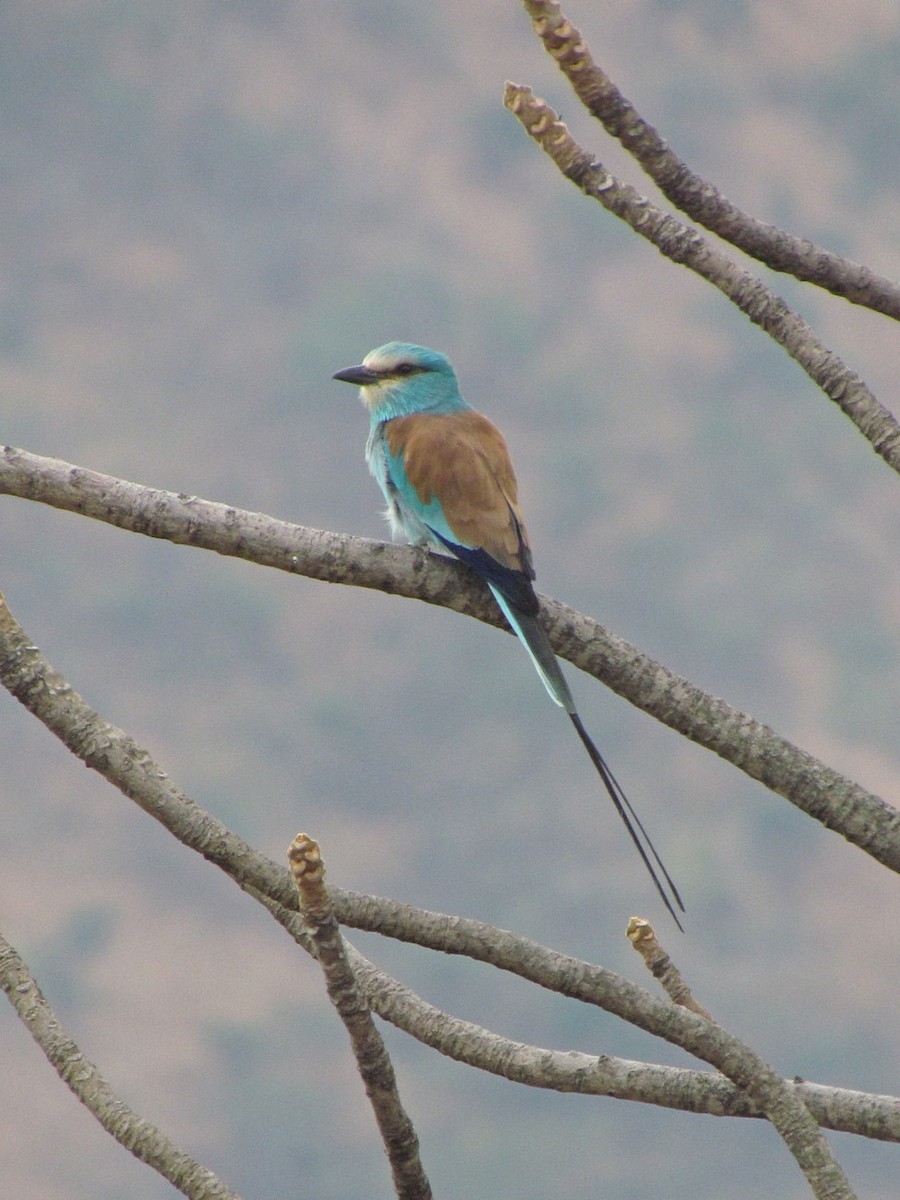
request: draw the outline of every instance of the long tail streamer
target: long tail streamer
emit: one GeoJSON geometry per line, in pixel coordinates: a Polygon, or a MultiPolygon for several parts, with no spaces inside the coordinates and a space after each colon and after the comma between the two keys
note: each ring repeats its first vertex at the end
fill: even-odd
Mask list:
{"type": "Polygon", "coordinates": [[[640,819],[597,748],[586,731],[577,712],[571,711],[568,715],[604,784],[609,795],[643,861],[662,900],[679,929],[683,932],[683,927],[675,911],[674,903],[682,913],[685,909],[680,894],[640,819]],[[654,866],[655,861],[671,895],[666,892],[654,866]],[[646,849],[640,838],[646,843],[646,849]]]}
{"type": "Polygon", "coordinates": [[[675,906],[684,913],[684,905],[677,889],[641,821],[615,777],[585,729],[578,713],[566,680],[538,615],[525,612],[516,606],[493,584],[488,585],[517,636],[527,651],[551,698],[567,712],[639,854],[663,902],[679,929],[684,930],[675,910],[675,906]],[[663,880],[668,888],[668,894],[663,884],[663,880]]]}

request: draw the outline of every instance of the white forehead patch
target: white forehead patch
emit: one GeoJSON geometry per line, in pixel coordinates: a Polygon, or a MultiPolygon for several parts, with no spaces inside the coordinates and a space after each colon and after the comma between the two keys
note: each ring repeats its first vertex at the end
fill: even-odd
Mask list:
{"type": "Polygon", "coordinates": [[[383,372],[391,372],[404,360],[401,356],[396,354],[384,353],[378,350],[373,350],[367,354],[363,360],[362,365],[374,371],[383,372]]]}

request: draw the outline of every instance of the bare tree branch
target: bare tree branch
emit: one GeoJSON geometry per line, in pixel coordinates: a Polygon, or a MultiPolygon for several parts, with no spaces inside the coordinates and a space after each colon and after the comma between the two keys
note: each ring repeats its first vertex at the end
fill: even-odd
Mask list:
{"type": "Polygon", "coordinates": [[[564,17],[556,0],[522,0],[537,33],[588,111],[630,152],[667,198],[689,217],[769,267],[821,287],[850,301],[900,320],[900,285],[863,266],[750,216],[724,197],[713,185],[693,172],[651,125],[644,120],[594,60],[579,31],[564,17]]]}
{"type": "MultiPolygon", "coordinates": [[[[765,1112],[802,1170],[818,1200],[855,1200],[855,1195],[821,1131],[793,1085],[784,1081],[748,1047],[738,1049],[739,1043],[735,1047],[746,1082],[742,1085],[748,1094],[765,1112]]],[[[717,1028],[722,1029],[693,998],[678,969],[659,943],[649,923],[639,918],[629,920],[627,935],[651,972],[662,984],[673,1002],[697,1014],[717,1028]]],[[[730,1077],[738,1082],[735,1075],[729,1072],[730,1077]]]]}
{"type": "Polygon", "coordinates": [[[432,1191],[420,1159],[418,1137],[400,1099],[394,1070],[383,1041],[373,1021],[350,964],[324,879],[325,869],[318,844],[305,834],[298,834],[289,848],[288,857],[300,904],[301,914],[309,931],[315,950],[315,955],[324,975],[328,994],[348,1033],[355,1059],[369,1098],[390,1164],[396,1193],[400,1200],[430,1200],[432,1191]]]}
{"type": "MultiPolygon", "coordinates": [[[[141,534],[210,550],[323,581],[375,589],[443,606],[501,628],[503,620],[485,588],[459,563],[418,550],[314,530],[200,498],[153,489],[6,446],[0,454],[0,491],[82,514],[141,534]]],[[[893,870],[900,872],[900,811],[778,735],[772,729],[696,687],[589,618],[559,602],[542,598],[544,621],[556,652],[656,719],[728,761],[893,870]]]]}
{"type": "Polygon", "coordinates": [[[64,1031],[24,961],[12,946],[0,935],[0,987],[59,1076],[109,1134],[134,1156],[154,1169],[190,1200],[241,1200],[217,1176],[180,1149],[154,1125],[141,1117],[119,1098],[95,1066],[64,1031]]]}
{"type": "MultiPolygon", "coordinates": [[[[388,899],[352,895],[333,889],[333,897],[340,922],[446,953],[464,955],[508,971],[547,989],[595,1005],[683,1048],[733,1078],[727,1066],[731,1053],[740,1056],[742,1044],[699,1015],[663,1003],[638,986],[603,967],[559,953],[523,937],[471,919],[420,910],[388,899]]],[[[885,1140],[900,1141],[900,1099],[890,1097],[877,1106],[874,1128],[880,1129],[885,1140]]],[[[813,1104],[819,1100],[810,1093],[813,1104]]]]}
{"type": "MultiPolygon", "coordinates": [[[[764,1118],[763,1112],[722,1074],[644,1063],[575,1051],[557,1051],[515,1042],[439,1010],[374,965],[345,942],[354,973],[373,1011],[416,1039],[455,1060],[527,1086],[635,1101],[680,1110],[719,1116],[764,1118]]],[[[552,990],[566,991],[546,981],[482,953],[484,947],[520,948],[520,961],[539,962],[552,972],[563,958],[571,978],[583,976],[585,968],[601,973],[601,968],[573,960],[507,932],[480,923],[399,905],[407,911],[406,929],[416,926],[416,934],[403,939],[437,951],[463,954],[508,969],[552,990]],[[437,926],[457,926],[464,941],[451,950],[437,926]]],[[[794,1080],[789,1082],[822,1127],[879,1140],[900,1142],[900,1099],[794,1080]]],[[[396,906],[396,902],[332,889],[350,918],[363,906],[375,921],[354,921],[359,927],[400,938],[393,922],[381,930],[376,913],[396,906]]],[[[307,933],[297,915],[263,893],[253,892],[298,943],[306,948],[307,933]]],[[[634,987],[611,972],[603,972],[611,987],[602,989],[608,1001],[617,986],[634,987]]],[[[590,1001],[610,1012],[614,1009],[595,995],[590,1001]]]]}
{"type": "Polygon", "coordinates": [[[563,122],[546,102],[537,98],[528,86],[506,83],[503,101],[564,175],[585,193],[624,221],[671,260],[685,266],[717,287],[755,324],[767,332],[850,419],[876,451],[894,470],[900,472],[900,425],[863,382],[840,358],[821,343],[812,329],[784,301],[693,229],[666,213],[610,174],[595,158],[576,143],[563,122]]]}
{"type": "MultiPolygon", "coordinates": [[[[258,852],[178,790],[147,752],[121,731],[101,719],[42,656],[3,604],[0,608],[0,681],[72,751],[183,842],[226,871],[245,891],[264,902],[303,947],[313,953],[311,938],[294,911],[297,896],[286,871],[258,852]]],[[[510,933],[470,919],[424,911],[394,901],[330,888],[330,896],[339,922],[445,953],[464,955],[513,973],[544,988],[593,1004],[710,1062],[726,1074],[739,1043],[691,1012],[681,1011],[607,969],[567,956],[510,933]]],[[[829,1126],[900,1142],[900,1100],[808,1085],[815,1109],[829,1126]]],[[[679,1100],[679,1107],[757,1116],[737,1097],[715,1084],[707,1102],[690,1095],[679,1100]]],[[[372,1009],[406,1029],[396,1010],[401,986],[388,978],[384,989],[368,996],[372,1009]]],[[[519,1063],[515,1077],[539,1086],[555,1086],[534,1076],[527,1081],[519,1063]]],[[[455,1056],[465,1059],[451,1027],[447,1037],[455,1044],[455,1056]]],[[[489,1058],[472,1064],[491,1070],[489,1058]]],[[[554,1062],[548,1078],[560,1072],[560,1063],[554,1062]]],[[[703,1082],[696,1080],[696,1091],[703,1092],[703,1082]]],[[[501,1061],[513,1062],[501,1049],[501,1061]]],[[[435,1030],[427,1012],[422,1018],[435,1030]]],[[[656,1092],[664,1104],[664,1088],[656,1092]]]]}

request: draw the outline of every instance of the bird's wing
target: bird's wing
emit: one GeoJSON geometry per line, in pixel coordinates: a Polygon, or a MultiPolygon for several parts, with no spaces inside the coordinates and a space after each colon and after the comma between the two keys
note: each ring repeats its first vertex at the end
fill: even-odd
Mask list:
{"type": "Polygon", "coordinates": [[[537,601],[531,585],[534,575],[527,532],[518,502],[516,481],[504,437],[488,419],[473,410],[442,414],[421,413],[393,419],[384,426],[388,463],[393,483],[405,501],[442,544],[477,571],[515,605],[529,612],[537,612],[537,601]]]}
{"type": "Polygon", "coordinates": [[[472,410],[443,414],[418,413],[388,421],[385,431],[388,454],[396,483],[421,513],[441,536],[464,548],[483,550],[500,564],[534,578],[528,538],[518,501],[516,481],[505,440],[499,430],[484,416],[472,410]]]}

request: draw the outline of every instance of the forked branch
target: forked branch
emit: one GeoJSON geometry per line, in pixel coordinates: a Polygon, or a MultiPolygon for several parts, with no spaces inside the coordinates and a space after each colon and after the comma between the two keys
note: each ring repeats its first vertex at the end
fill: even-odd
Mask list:
{"type": "Polygon", "coordinates": [[[835,353],[823,345],[812,329],[784,301],[695,230],[654,205],[630,186],[613,177],[595,157],[577,144],[554,110],[524,85],[506,83],[503,101],[566,178],[625,222],[672,261],[684,265],[722,291],[745,315],[778,343],[855,425],[874,449],[895,471],[900,472],[900,425],[863,382],[835,353]]]}
{"type": "Polygon", "coordinates": [[[628,150],[664,195],[690,218],[770,268],[812,283],[854,303],[900,320],[900,284],[877,274],[860,264],[754,218],[723,196],[713,184],[696,174],[622,94],[596,61],[577,28],[564,16],[556,0],[523,0],[536,32],[588,111],[628,150]]]}

